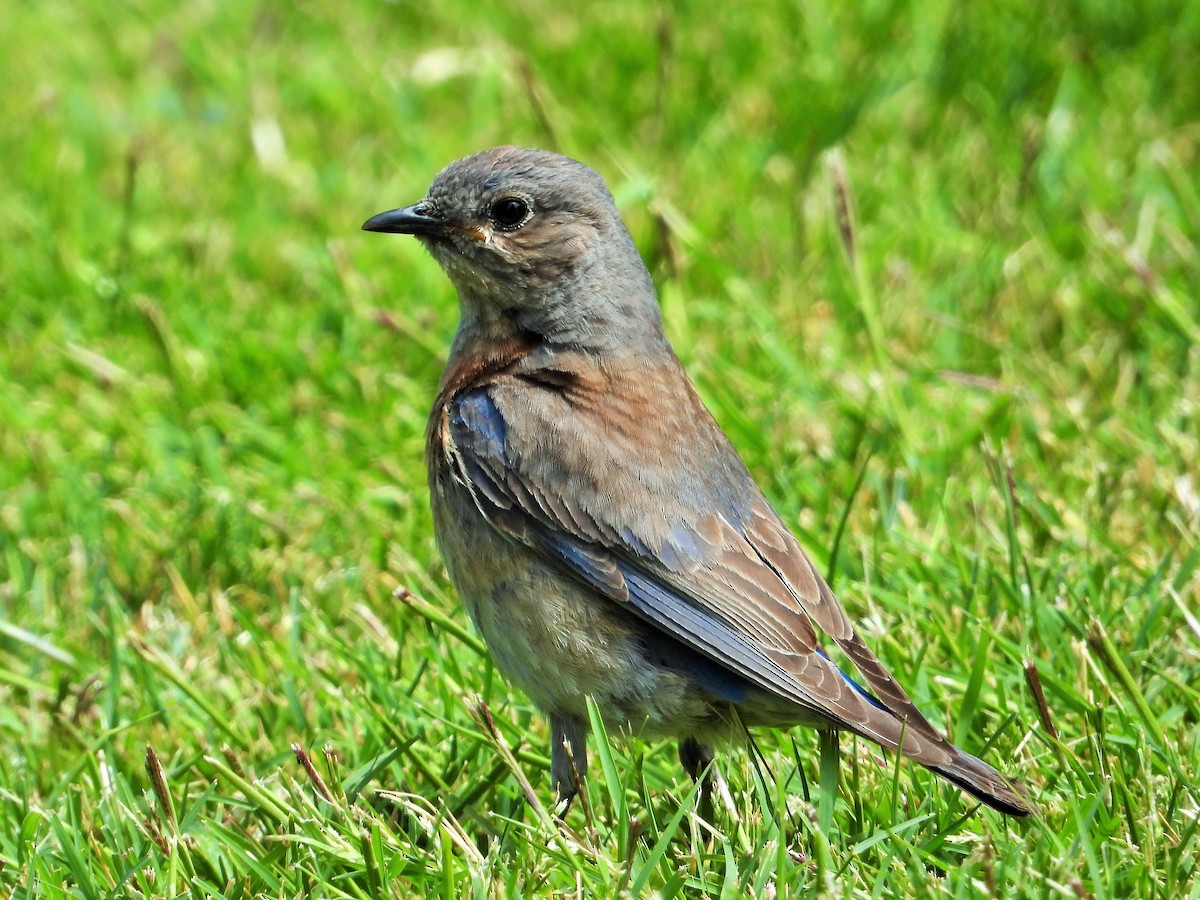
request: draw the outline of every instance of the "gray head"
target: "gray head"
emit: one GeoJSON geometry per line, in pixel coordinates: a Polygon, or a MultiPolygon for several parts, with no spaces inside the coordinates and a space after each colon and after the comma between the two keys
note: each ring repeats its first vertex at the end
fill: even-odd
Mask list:
{"type": "Polygon", "coordinates": [[[654,287],[601,176],[573,159],[545,151],[500,146],[451,163],[438,174],[424,199],[413,205],[379,214],[362,225],[365,230],[415,235],[439,262],[458,290],[464,329],[482,328],[503,320],[548,342],[600,348],[663,340],[654,287]]]}

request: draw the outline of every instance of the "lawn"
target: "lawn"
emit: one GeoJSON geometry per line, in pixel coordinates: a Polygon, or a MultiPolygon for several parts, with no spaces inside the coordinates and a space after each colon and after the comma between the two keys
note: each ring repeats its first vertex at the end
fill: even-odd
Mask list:
{"type": "Polygon", "coordinates": [[[1200,5],[1185,0],[1109,3],[640,4],[331,3],[11,0],[0,19],[0,544],[0,889],[14,897],[825,896],[1200,897],[1200,90],[1200,5]],[[587,792],[561,827],[550,818],[547,724],[494,670],[445,575],[433,539],[423,465],[423,427],[458,315],[451,285],[415,241],[360,232],[368,215],[417,200],[445,162],[501,142],[547,147],[583,160],[605,175],[658,285],[668,332],[700,391],[782,516],[828,576],[869,643],[940,728],[1028,785],[1042,816],[1009,821],[875,746],[842,736],[838,759],[811,731],[756,732],[754,750],[720,757],[728,793],[706,823],[670,744],[599,739],[587,792]]]}

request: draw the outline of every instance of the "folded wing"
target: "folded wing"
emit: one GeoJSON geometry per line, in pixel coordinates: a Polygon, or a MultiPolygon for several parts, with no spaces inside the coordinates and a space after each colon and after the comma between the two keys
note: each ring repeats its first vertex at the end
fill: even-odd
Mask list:
{"type": "Polygon", "coordinates": [[[699,433],[684,436],[680,460],[639,459],[626,434],[612,423],[586,421],[590,406],[559,391],[546,393],[543,409],[530,402],[530,384],[508,394],[500,384],[464,389],[445,403],[442,449],[456,478],[469,490],[482,515],[499,530],[561,564],[566,571],[682,643],[738,675],[749,684],[907,756],[940,773],[1005,812],[1021,814],[1029,810],[998,773],[954,747],[929,724],[896,681],[859,638],[840,604],[764,498],[701,403],[677,421],[696,422],[699,433]],[[702,465],[688,465],[686,448],[714,443],[739,466],[707,485],[702,465]],[[822,652],[817,629],[833,640],[854,664],[876,697],[859,688],[822,652]],[[582,420],[574,436],[562,423],[582,420]],[[574,402],[568,416],[556,405],[574,402]]]}

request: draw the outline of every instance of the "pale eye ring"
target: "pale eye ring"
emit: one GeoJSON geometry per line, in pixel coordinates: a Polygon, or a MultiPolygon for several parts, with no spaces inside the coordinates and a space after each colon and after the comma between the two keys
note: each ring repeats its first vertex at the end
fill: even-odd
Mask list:
{"type": "Polygon", "coordinates": [[[523,226],[532,217],[532,211],[528,202],[520,197],[507,196],[496,201],[490,206],[489,217],[494,226],[501,231],[513,231],[523,226]]]}

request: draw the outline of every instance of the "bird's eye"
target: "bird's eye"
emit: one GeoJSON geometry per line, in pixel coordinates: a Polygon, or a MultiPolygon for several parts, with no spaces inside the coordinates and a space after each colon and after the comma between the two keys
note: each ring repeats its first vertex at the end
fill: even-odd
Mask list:
{"type": "Polygon", "coordinates": [[[508,197],[497,201],[492,205],[489,214],[492,221],[498,229],[506,231],[516,230],[526,223],[532,214],[528,203],[521,199],[513,197],[508,197]]]}

